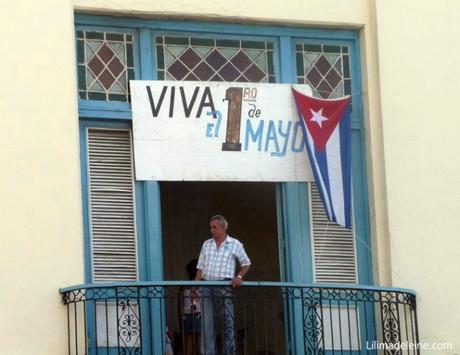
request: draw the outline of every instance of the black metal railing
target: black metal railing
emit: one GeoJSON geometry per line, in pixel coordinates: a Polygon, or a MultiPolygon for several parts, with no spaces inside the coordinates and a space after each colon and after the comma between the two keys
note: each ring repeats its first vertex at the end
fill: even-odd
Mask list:
{"type": "Polygon", "coordinates": [[[172,282],[144,282],[105,284],[94,284],[65,288],[61,292],[67,313],[68,345],[68,354],[268,354],[352,354],[419,354],[416,305],[416,297],[413,291],[407,290],[373,287],[326,285],[303,285],[287,283],[248,282],[238,289],[232,289],[227,282],[172,282]]]}

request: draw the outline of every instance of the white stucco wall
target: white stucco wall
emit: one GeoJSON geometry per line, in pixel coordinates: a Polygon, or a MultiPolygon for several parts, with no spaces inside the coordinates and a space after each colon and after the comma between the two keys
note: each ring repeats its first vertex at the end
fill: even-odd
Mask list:
{"type": "Polygon", "coordinates": [[[60,302],[59,287],[83,282],[83,250],[77,113],[76,109],[73,19],[71,3],[60,0],[45,0],[40,2],[22,1],[2,2],[0,14],[0,25],[2,36],[0,62],[1,71],[0,88],[0,239],[0,272],[2,285],[0,295],[0,353],[5,355],[28,354],[61,354],[65,352],[67,339],[65,309],[60,302]]]}
{"type": "Polygon", "coordinates": [[[65,309],[60,303],[57,288],[83,282],[83,248],[73,23],[73,9],[94,13],[111,13],[134,16],[208,19],[242,22],[278,23],[360,29],[366,127],[366,143],[375,274],[379,284],[409,287],[418,290],[420,335],[424,341],[452,341],[459,352],[457,333],[460,311],[455,297],[460,289],[460,280],[454,273],[460,269],[457,233],[459,229],[460,189],[454,184],[460,180],[460,170],[457,158],[460,148],[455,128],[459,128],[458,90],[456,86],[460,76],[457,60],[460,54],[460,2],[453,0],[436,1],[360,0],[301,0],[253,2],[242,1],[138,0],[78,0],[74,1],[46,0],[35,2],[21,0],[2,4],[0,19],[2,42],[0,94],[0,212],[3,217],[0,223],[0,268],[4,285],[1,297],[0,348],[2,354],[63,354],[66,348],[65,309]]]}
{"type": "Polygon", "coordinates": [[[261,2],[257,1],[250,2],[238,0],[219,0],[215,1],[207,0],[196,2],[188,0],[176,0],[172,1],[164,0],[155,1],[145,0],[130,1],[116,0],[74,0],[74,5],[77,10],[95,13],[100,12],[105,13],[109,12],[145,16],[163,16],[179,18],[194,18],[223,19],[247,22],[251,20],[287,23],[296,23],[304,24],[309,23],[317,25],[321,24],[326,25],[336,24],[342,26],[354,26],[363,24],[368,16],[368,5],[366,1],[360,0],[339,1],[333,0],[290,0],[286,3],[275,0],[269,0],[261,2]]]}
{"type": "Polygon", "coordinates": [[[460,67],[457,62],[460,55],[460,2],[455,0],[437,1],[408,1],[386,0],[377,2],[377,17],[384,145],[386,178],[393,284],[413,288],[418,292],[420,333],[423,340],[429,342],[455,342],[455,350],[443,352],[450,355],[460,351],[459,327],[460,319],[460,305],[457,299],[460,288],[458,273],[460,269],[460,217],[460,167],[459,163],[460,141],[458,135],[460,112],[458,83],[460,79],[460,67]]]}

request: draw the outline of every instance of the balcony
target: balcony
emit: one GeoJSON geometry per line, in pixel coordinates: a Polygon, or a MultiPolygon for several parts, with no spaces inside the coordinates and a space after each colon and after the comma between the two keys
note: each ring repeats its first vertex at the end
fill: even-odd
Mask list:
{"type": "Polygon", "coordinates": [[[227,282],[199,282],[165,281],[83,285],[61,289],[62,298],[67,311],[68,355],[89,354],[221,354],[225,353],[238,354],[351,354],[402,353],[419,354],[416,305],[416,297],[413,291],[403,289],[341,285],[308,285],[287,283],[245,282],[243,287],[232,290],[227,282]],[[192,313],[199,332],[185,334],[184,328],[190,307],[196,307],[192,313]],[[187,301],[188,294],[183,292],[193,287],[193,297],[187,301]],[[211,342],[215,352],[208,349],[211,342]]]}

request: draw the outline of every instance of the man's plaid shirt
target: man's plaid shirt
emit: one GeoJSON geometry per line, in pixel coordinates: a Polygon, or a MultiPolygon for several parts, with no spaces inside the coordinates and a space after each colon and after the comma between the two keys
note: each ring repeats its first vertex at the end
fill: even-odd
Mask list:
{"type": "Polygon", "coordinates": [[[200,255],[198,260],[197,269],[202,269],[203,279],[208,280],[221,280],[227,278],[233,278],[235,275],[237,258],[242,268],[251,264],[250,260],[245,251],[242,243],[236,239],[227,235],[226,238],[217,250],[216,241],[213,238],[206,240],[203,244],[200,255]]]}

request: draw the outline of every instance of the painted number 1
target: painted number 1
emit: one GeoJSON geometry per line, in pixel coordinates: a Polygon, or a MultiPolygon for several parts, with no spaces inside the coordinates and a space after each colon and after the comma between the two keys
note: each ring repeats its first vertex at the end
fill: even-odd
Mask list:
{"type": "Polygon", "coordinates": [[[226,90],[225,100],[228,100],[227,128],[226,135],[226,141],[222,145],[222,151],[241,151],[240,134],[241,120],[242,102],[242,98],[243,88],[239,87],[231,87],[226,90]]]}

